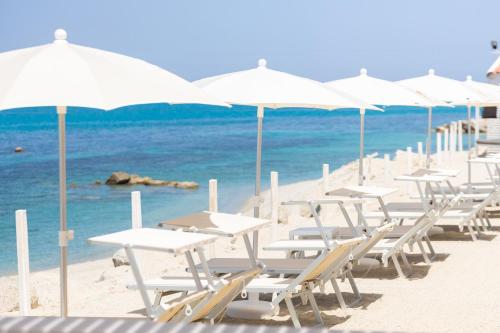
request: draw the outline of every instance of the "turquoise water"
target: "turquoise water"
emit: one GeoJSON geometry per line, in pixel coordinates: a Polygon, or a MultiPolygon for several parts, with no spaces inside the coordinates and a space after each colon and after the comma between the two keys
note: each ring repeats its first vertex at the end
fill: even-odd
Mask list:
{"type": "MultiPolygon", "coordinates": [[[[106,255],[114,250],[85,244],[88,237],[130,227],[130,191],[139,189],[142,195],[143,225],[153,226],[162,220],[207,208],[207,183],[210,178],[217,178],[219,183],[219,206],[222,211],[235,212],[253,192],[255,160],[256,128],[255,110],[250,107],[234,107],[229,109],[201,106],[173,106],[151,105],[124,108],[110,112],[85,109],[69,109],[67,118],[68,184],[68,226],[75,230],[75,240],[70,243],[69,258],[72,263],[106,255]],[[201,186],[199,190],[191,191],[160,187],[125,187],[117,188],[93,185],[97,179],[104,180],[114,171],[120,170],[163,179],[197,181],[201,186]]],[[[28,215],[31,266],[34,270],[56,266],[58,262],[57,232],[58,226],[58,157],[57,115],[50,107],[0,112],[0,245],[0,274],[16,272],[15,209],[27,209],[28,215]],[[23,146],[26,152],[19,154],[12,153],[16,146],[23,146]]],[[[332,170],[356,158],[358,153],[359,117],[357,110],[325,111],[289,109],[265,112],[263,141],[263,186],[267,188],[270,170],[280,171],[280,184],[321,177],[321,163],[330,163],[332,170]]],[[[383,112],[368,112],[366,118],[366,152],[392,153],[411,144],[416,149],[416,141],[424,141],[427,117],[424,109],[392,107],[383,112]]],[[[434,125],[465,117],[465,108],[443,109],[434,110],[434,125]]]]}

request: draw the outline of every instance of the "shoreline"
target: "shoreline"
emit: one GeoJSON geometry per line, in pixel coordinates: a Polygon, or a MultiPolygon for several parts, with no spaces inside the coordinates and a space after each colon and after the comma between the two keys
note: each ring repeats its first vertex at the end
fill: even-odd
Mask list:
{"type": "MultiPolygon", "coordinates": [[[[279,185],[280,201],[293,200],[291,199],[299,200],[320,196],[323,182],[322,177],[295,181],[279,185]]],[[[358,175],[358,167],[359,159],[355,159],[337,168],[330,171],[328,182],[328,188],[335,188],[346,184],[355,185],[358,175]]],[[[373,184],[377,179],[376,174],[383,166],[384,160],[380,157],[376,157],[371,160],[374,173],[369,180],[370,175],[366,175],[367,179],[366,182],[373,182],[369,184],[384,186],[384,182],[379,181],[373,184]]],[[[262,201],[261,208],[261,216],[264,218],[270,218],[270,190],[269,188],[261,192],[262,201]]],[[[248,216],[253,216],[252,196],[244,201],[242,205],[235,209],[236,214],[242,214],[248,216]]],[[[107,260],[111,261],[109,254],[103,254],[97,258],[91,259],[75,260],[70,266],[99,262],[107,260]]],[[[297,207],[285,208],[290,211],[285,214],[287,216],[293,216],[297,214],[308,218],[307,210],[299,209],[297,212],[297,207]]],[[[406,157],[406,151],[398,149],[392,155],[391,162],[406,157]]],[[[34,274],[58,270],[58,265],[44,269],[30,270],[34,274]]],[[[12,278],[17,276],[17,273],[9,273],[0,275],[0,280],[3,278],[12,278]]],[[[418,153],[413,153],[414,166],[418,164],[418,153]]],[[[114,254],[117,250],[110,248],[109,253],[114,254]]],[[[322,172],[319,164],[318,171],[318,175],[322,172]]],[[[365,159],[365,170],[368,163],[365,159]]]]}

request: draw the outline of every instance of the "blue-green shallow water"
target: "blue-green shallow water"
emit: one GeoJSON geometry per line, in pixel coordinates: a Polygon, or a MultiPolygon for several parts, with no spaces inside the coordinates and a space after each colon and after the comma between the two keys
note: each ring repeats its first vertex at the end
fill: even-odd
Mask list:
{"type": "MultiPolygon", "coordinates": [[[[219,206],[222,211],[236,211],[253,192],[255,160],[256,128],[255,109],[248,107],[234,107],[229,109],[201,106],[173,106],[151,105],[124,108],[110,112],[85,109],[69,109],[67,117],[68,185],[68,226],[75,230],[75,240],[70,243],[69,258],[72,263],[107,255],[113,250],[86,244],[87,237],[124,229],[130,227],[130,191],[138,190],[142,191],[143,224],[152,227],[162,220],[207,208],[207,182],[211,177],[219,180],[219,206]],[[120,170],[145,175],[160,179],[193,180],[201,185],[200,190],[190,191],[161,187],[112,187],[92,185],[97,179],[104,180],[114,171],[120,170]]],[[[28,215],[31,266],[34,270],[56,266],[58,262],[57,232],[58,228],[58,157],[57,116],[51,107],[0,112],[0,273],[5,274],[16,272],[15,209],[27,209],[28,215]],[[24,147],[25,153],[14,154],[13,150],[17,146],[24,147]]],[[[321,163],[330,163],[332,169],[358,157],[359,116],[356,110],[333,111],[299,110],[288,109],[265,112],[263,142],[263,185],[267,186],[271,169],[280,171],[280,184],[321,177],[321,163]]],[[[427,118],[425,109],[392,107],[383,112],[368,112],[366,118],[366,152],[392,153],[397,150],[424,140],[427,118]]],[[[465,117],[465,108],[443,109],[434,110],[434,125],[465,117]]]]}

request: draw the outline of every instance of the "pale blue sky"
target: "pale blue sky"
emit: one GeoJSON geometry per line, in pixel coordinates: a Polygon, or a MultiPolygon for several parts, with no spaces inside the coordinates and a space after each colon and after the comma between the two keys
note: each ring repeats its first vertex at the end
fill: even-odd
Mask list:
{"type": "Polygon", "coordinates": [[[432,66],[438,74],[463,80],[468,73],[478,80],[485,80],[485,71],[495,58],[489,48],[489,40],[500,38],[499,12],[500,0],[432,0],[407,1],[399,0],[307,0],[300,1],[288,0],[202,0],[162,1],[98,0],[74,1],[0,0],[0,52],[50,42],[53,38],[53,30],[61,26],[67,30],[70,42],[123,53],[150,61],[190,80],[255,66],[258,58],[267,57],[269,67],[324,81],[357,74],[360,67],[367,66],[369,74],[393,80],[424,74],[432,66]]]}

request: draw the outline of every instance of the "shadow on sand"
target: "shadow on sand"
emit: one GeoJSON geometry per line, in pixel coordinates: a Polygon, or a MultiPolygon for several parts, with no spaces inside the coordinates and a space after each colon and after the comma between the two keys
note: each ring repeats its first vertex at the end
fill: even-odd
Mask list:
{"type": "MultiPolygon", "coordinates": [[[[436,241],[472,241],[471,235],[467,232],[461,232],[458,230],[458,226],[450,225],[439,225],[439,227],[443,228],[444,232],[443,233],[435,234],[430,237],[431,240],[436,241]]],[[[500,232],[500,227],[494,226],[486,232],[488,233],[481,232],[479,236],[477,234],[476,236],[479,240],[492,241],[497,235],[490,232],[500,232]]]]}

